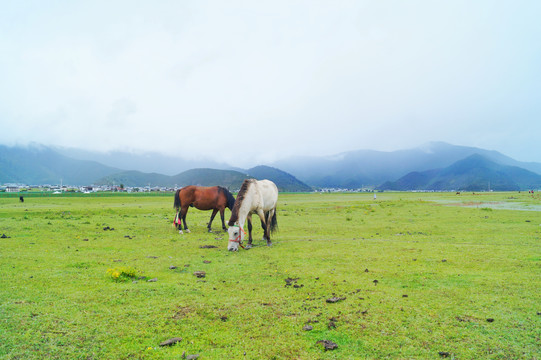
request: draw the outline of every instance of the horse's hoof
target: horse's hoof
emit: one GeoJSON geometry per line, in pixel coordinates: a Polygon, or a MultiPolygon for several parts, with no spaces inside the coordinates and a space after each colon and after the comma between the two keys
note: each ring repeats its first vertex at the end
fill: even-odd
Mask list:
{"type": "Polygon", "coordinates": [[[268,247],[272,246],[272,242],[268,241],[267,244],[267,246],[270,246],[268,247]]]}
{"type": "Polygon", "coordinates": [[[190,230],[189,229],[185,229],[185,230],[186,233],[190,233],[190,230]]]}
{"type": "Polygon", "coordinates": [[[212,230],[210,229],[208,229],[208,233],[212,233],[212,230]]]}
{"type": "Polygon", "coordinates": [[[179,230],[179,234],[183,234],[183,231],[181,230],[179,230]]]}
{"type": "Polygon", "coordinates": [[[249,249],[253,247],[253,245],[251,244],[247,244],[245,247],[245,249],[249,249]]]}

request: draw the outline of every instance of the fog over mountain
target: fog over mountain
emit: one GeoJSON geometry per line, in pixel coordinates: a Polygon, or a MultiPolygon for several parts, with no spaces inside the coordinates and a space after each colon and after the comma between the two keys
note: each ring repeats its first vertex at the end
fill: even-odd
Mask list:
{"type": "Polygon", "coordinates": [[[94,161],[101,163],[105,165],[122,169],[134,169],[142,172],[155,173],[159,173],[172,176],[184,171],[196,168],[231,169],[231,166],[206,158],[195,159],[190,159],[190,154],[178,154],[178,156],[172,156],[166,155],[156,152],[127,152],[119,151],[101,152],[78,149],[74,148],[54,147],[53,149],[61,154],[74,159],[94,161]]]}
{"type": "Polygon", "coordinates": [[[33,144],[35,145],[24,147],[8,147],[0,144],[0,183],[49,184],[61,184],[59,183],[79,185],[90,184],[94,180],[121,171],[121,169],[104,165],[95,161],[83,160],[78,160],[61,154],[49,147],[33,144]]]}

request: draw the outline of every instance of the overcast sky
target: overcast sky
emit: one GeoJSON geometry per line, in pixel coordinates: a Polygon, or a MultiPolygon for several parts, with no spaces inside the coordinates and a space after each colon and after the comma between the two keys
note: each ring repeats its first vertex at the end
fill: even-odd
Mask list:
{"type": "Polygon", "coordinates": [[[191,158],[208,157],[238,166],[249,166],[293,155],[329,155],[351,150],[368,149],[389,151],[415,147],[434,140],[500,151],[520,161],[541,161],[541,0],[395,1],[259,1],[31,1],[0,1],[0,143],[7,145],[37,143],[95,150],[155,151],[191,158]]]}

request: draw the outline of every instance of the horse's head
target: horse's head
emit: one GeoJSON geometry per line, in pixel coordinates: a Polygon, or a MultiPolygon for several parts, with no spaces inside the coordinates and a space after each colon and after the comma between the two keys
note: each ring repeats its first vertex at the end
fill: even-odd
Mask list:
{"type": "Polygon", "coordinates": [[[228,228],[229,241],[228,242],[228,250],[231,251],[238,251],[239,247],[239,246],[244,248],[243,244],[242,246],[242,241],[244,240],[245,232],[240,225],[233,225],[228,228]]]}

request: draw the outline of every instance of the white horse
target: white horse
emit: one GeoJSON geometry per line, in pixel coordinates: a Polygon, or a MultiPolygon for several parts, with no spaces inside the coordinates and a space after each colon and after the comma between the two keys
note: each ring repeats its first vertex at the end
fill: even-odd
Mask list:
{"type": "Polygon", "coordinates": [[[248,243],[245,248],[248,249],[252,247],[252,224],[251,220],[252,214],[257,214],[261,220],[261,225],[264,231],[263,240],[267,240],[267,245],[271,246],[270,234],[277,229],[276,210],[278,195],[278,190],[275,184],[269,180],[263,180],[247,179],[243,183],[237,197],[228,225],[229,225],[228,232],[229,236],[228,251],[237,251],[239,246],[243,247],[242,244],[245,235],[244,224],[248,219],[248,228],[249,238],[248,243]]]}

